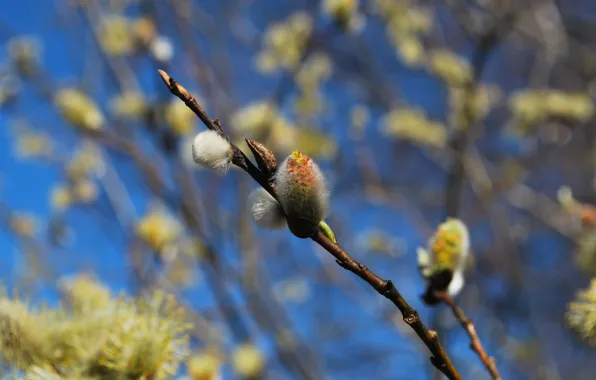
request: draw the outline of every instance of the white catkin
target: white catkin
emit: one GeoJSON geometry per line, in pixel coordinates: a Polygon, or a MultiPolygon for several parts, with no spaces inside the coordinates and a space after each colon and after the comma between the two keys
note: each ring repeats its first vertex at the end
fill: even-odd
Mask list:
{"type": "Polygon", "coordinates": [[[194,139],[192,146],[192,152],[193,160],[198,164],[216,171],[221,174],[225,174],[231,166],[232,162],[232,149],[230,143],[216,132],[214,131],[208,130],[199,133],[194,139]]]}
{"type": "Polygon", "coordinates": [[[298,217],[311,222],[317,224],[327,216],[329,207],[329,193],[324,175],[318,166],[312,159],[299,170],[309,171],[312,177],[306,185],[301,181],[300,175],[295,172],[292,175],[289,170],[289,161],[296,159],[290,154],[278,168],[276,175],[277,192],[281,203],[284,210],[288,216],[298,217]]]}
{"type": "Polygon", "coordinates": [[[279,204],[266,190],[260,188],[250,192],[248,199],[248,204],[250,212],[253,218],[258,225],[265,228],[276,229],[285,227],[286,223],[285,216],[281,207],[279,204]]]}

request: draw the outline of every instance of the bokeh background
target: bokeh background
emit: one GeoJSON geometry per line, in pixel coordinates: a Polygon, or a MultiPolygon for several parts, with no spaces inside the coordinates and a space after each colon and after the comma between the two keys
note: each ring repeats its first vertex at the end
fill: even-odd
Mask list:
{"type": "MultiPolygon", "coordinates": [[[[113,292],[136,295],[157,287],[174,294],[192,316],[191,356],[200,359],[215,352],[222,365],[199,379],[241,378],[231,360],[240,344],[259,349],[266,379],[439,379],[427,351],[389,302],[335,263],[332,257],[311,241],[294,238],[288,230],[266,231],[252,223],[245,200],[256,184],[240,169],[221,177],[192,163],[191,138],[206,127],[162,84],[156,69],[164,69],[194,94],[212,118],[216,118],[246,153],[245,137],[263,141],[281,160],[295,148],[312,156],[324,170],[332,192],[329,222],[345,249],[381,276],[391,279],[427,325],[437,330],[456,367],[465,379],[489,379],[481,362],[468,346],[468,337],[445,306],[429,307],[419,299],[426,286],[417,269],[416,252],[448,216],[461,218],[471,230],[472,252],[463,292],[457,297],[505,379],[592,379],[596,370],[596,351],[570,326],[568,308],[596,271],[596,241],[594,237],[594,105],[596,70],[596,3],[577,0],[374,0],[368,1],[262,0],[24,0],[4,3],[0,16],[0,268],[3,284],[28,296],[31,304],[59,305],[61,280],[90,274],[113,292]]],[[[588,334],[596,316],[578,312],[576,329],[588,334]]],[[[177,376],[189,376],[184,362],[177,376]]],[[[596,310],[593,302],[581,310],[596,310]]]]}

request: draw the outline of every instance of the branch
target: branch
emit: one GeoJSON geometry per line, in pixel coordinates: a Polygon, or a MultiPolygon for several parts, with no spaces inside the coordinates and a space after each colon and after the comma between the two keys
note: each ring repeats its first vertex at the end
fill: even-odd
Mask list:
{"type": "Polygon", "coordinates": [[[488,356],[477,333],[473,323],[465,314],[463,310],[459,307],[454,299],[445,292],[435,293],[435,295],[438,299],[450,307],[454,315],[464,329],[470,337],[470,347],[478,356],[490,374],[493,380],[502,380],[501,376],[497,368],[495,358],[488,356]]]}
{"type": "MultiPolygon", "coordinates": [[[[432,354],[430,358],[431,363],[451,380],[461,380],[462,378],[453,365],[443,348],[436,332],[426,328],[415,309],[408,304],[390,280],[383,279],[355,260],[338,244],[328,239],[319,228],[311,238],[336,258],[336,262],[345,269],[350,271],[358,276],[370,285],[379,293],[391,301],[401,312],[404,320],[416,333],[428,348],[432,354]]],[[[181,85],[162,70],[158,70],[161,77],[170,92],[182,100],[195,113],[208,129],[216,131],[223,137],[230,141],[218,120],[210,118],[190,93],[181,85]]],[[[269,180],[269,176],[257,168],[234,144],[230,142],[234,153],[232,162],[246,172],[277,200],[277,195],[269,180]]]]}

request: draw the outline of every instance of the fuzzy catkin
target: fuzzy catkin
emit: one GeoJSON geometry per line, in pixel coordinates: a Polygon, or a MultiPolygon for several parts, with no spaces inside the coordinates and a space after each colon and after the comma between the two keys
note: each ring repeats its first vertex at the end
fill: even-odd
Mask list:
{"type": "Polygon", "coordinates": [[[295,151],[285,159],[278,169],[276,175],[276,182],[278,198],[287,217],[288,225],[293,233],[299,237],[311,237],[320,222],[328,215],[329,195],[325,179],[319,167],[310,157],[295,151]]]}
{"type": "Polygon", "coordinates": [[[193,142],[192,149],[193,160],[198,164],[211,169],[221,174],[225,174],[231,166],[233,153],[231,145],[227,140],[216,132],[214,131],[209,130],[198,133],[193,142]]]}
{"type": "Polygon", "coordinates": [[[262,188],[259,188],[250,193],[248,200],[249,208],[251,214],[256,223],[261,227],[274,229],[284,227],[286,224],[285,216],[283,210],[280,205],[267,191],[262,188]]]}

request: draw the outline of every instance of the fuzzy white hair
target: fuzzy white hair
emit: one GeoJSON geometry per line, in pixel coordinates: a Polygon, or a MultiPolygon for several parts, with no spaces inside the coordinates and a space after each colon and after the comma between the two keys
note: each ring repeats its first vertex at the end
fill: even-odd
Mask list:
{"type": "Polygon", "coordinates": [[[211,130],[207,130],[199,133],[194,139],[192,146],[192,154],[194,162],[200,165],[211,169],[221,174],[225,174],[231,166],[232,162],[232,149],[230,143],[223,137],[216,132],[211,130]]]}
{"type": "Polygon", "coordinates": [[[280,205],[267,191],[262,188],[258,188],[249,194],[248,201],[249,209],[253,218],[258,225],[265,228],[275,229],[285,227],[286,223],[285,215],[280,205]]]}

